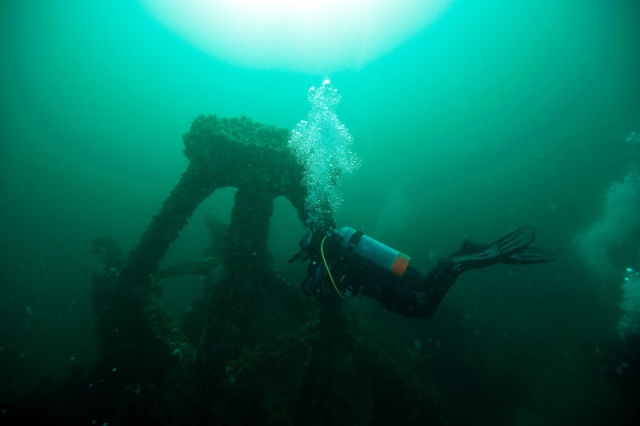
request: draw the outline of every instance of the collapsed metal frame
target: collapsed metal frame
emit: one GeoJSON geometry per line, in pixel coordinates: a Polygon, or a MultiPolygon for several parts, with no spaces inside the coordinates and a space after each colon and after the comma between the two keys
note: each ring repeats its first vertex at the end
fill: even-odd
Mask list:
{"type": "MultiPolygon", "coordinates": [[[[190,164],[126,260],[104,239],[98,245],[108,263],[105,270],[94,274],[94,307],[97,313],[96,329],[100,346],[100,361],[96,369],[97,374],[110,376],[115,388],[157,389],[145,404],[164,404],[164,415],[190,423],[205,419],[230,423],[253,421],[313,424],[334,421],[381,421],[389,416],[411,423],[430,419],[437,422],[442,416],[441,399],[431,384],[423,383],[404,371],[370,341],[361,338],[343,312],[340,300],[331,292],[319,303],[310,303],[270,265],[267,242],[274,198],[283,196],[290,200],[302,222],[307,216],[304,201],[307,194],[303,183],[303,170],[287,148],[288,130],[255,123],[250,118],[224,119],[213,116],[199,116],[184,136],[185,152],[190,164]],[[197,273],[206,275],[205,317],[200,342],[191,342],[162,304],[159,278],[173,273],[158,270],[159,263],[201,202],[218,189],[227,187],[238,188],[220,259],[206,259],[173,269],[175,273],[197,273]],[[394,407],[376,408],[382,401],[393,401],[394,407]],[[390,385],[395,388],[393,397],[383,393],[390,385]],[[217,274],[205,274],[213,268],[217,268],[217,274]],[[341,359],[349,353],[349,362],[341,359]]],[[[125,401],[118,401],[121,421],[131,419],[131,410],[125,401]]]]}

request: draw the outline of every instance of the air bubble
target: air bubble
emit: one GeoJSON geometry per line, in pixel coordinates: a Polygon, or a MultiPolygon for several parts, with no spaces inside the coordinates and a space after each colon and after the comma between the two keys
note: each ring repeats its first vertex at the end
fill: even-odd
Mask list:
{"type": "Polygon", "coordinates": [[[311,87],[308,92],[308,97],[311,107],[306,120],[301,120],[292,131],[288,144],[298,161],[305,168],[304,183],[307,187],[308,193],[306,200],[306,206],[311,216],[320,219],[332,214],[342,202],[342,195],[338,185],[338,180],[342,175],[354,172],[360,165],[360,161],[352,149],[353,139],[346,126],[341,123],[335,111],[341,99],[339,92],[332,88],[329,80],[325,80],[319,88],[311,87]]]}

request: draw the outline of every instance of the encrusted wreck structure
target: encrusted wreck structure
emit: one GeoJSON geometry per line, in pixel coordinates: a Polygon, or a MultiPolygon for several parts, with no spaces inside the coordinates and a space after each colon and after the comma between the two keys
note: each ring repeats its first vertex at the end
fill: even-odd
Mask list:
{"type": "Polygon", "coordinates": [[[215,116],[199,116],[184,137],[185,153],[191,163],[126,259],[111,238],[95,239],[95,250],[104,256],[105,268],[93,275],[93,298],[100,351],[100,362],[92,372],[95,396],[100,396],[104,418],[115,424],[421,424],[442,422],[445,416],[442,401],[431,384],[425,383],[407,372],[361,333],[343,312],[340,299],[329,293],[320,302],[301,296],[297,283],[290,283],[274,268],[266,246],[274,197],[283,196],[289,199],[301,220],[306,217],[303,171],[287,148],[288,130],[257,123],[248,118],[222,119],[215,116]],[[230,225],[226,231],[221,255],[206,254],[190,263],[159,269],[159,263],[198,205],[218,188],[237,187],[230,225]],[[202,317],[196,330],[181,328],[180,319],[172,317],[162,303],[163,278],[181,274],[198,274],[204,276],[202,317]]]}

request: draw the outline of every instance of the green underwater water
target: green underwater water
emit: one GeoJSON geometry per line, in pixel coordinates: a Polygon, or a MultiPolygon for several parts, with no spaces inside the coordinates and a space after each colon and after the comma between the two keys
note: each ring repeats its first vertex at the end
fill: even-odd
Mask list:
{"type": "MultiPolygon", "coordinates": [[[[638,351],[626,352],[617,335],[619,283],[599,281],[583,264],[574,244],[576,235],[600,217],[605,192],[614,181],[621,181],[640,157],[625,141],[629,132],[640,131],[640,8],[632,1],[473,1],[455,0],[441,18],[391,52],[359,69],[335,72],[328,76],[343,96],[337,114],[350,131],[363,166],[340,182],[345,201],[336,213],[337,224],[354,227],[410,255],[414,266],[426,272],[438,258],[454,251],[465,238],[488,242],[524,224],[537,228],[537,244],[557,253],[557,262],[529,267],[498,266],[463,274],[430,322],[398,317],[366,299],[348,300],[345,309],[370,337],[419,376],[435,380],[450,405],[478,424],[629,424],[639,417],[632,395],[636,390],[638,351]]],[[[308,113],[307,90],[327,77],[290,71],[257,70],[225,63],[200,51],[167,30],[135,2],[27,1],[0,5],[0,135],[0,405],[30,393],[42,375],[59,378],[69,375],[70,363],[90,367],[98,356],[91,303],[91,271],[102,264],[90,251],[93,236],[113,236],[124,250],[130,251],[187,166],[181,138],[197,115],[248,116],[257,121],[290,129],[308,113]]],[[[203,217],[210,213],[228,224],[234,191],[219,190],[199,208],[168,253],[165,263],[199,259],[210,241],[203,217]]],[[[288,200],[278,198],[271,224],[270,245],[277,266],[295,282],[305,276],[302,264],[287,265],[304,230],[288,200]]],[[[168,283],[164,300],[177,316],[189,309],[202,284],[196,277],[168,283]]],[[[638,230],[611,253],[613,263],[622,270],[638,259],[640,234],[638,230]]]]}

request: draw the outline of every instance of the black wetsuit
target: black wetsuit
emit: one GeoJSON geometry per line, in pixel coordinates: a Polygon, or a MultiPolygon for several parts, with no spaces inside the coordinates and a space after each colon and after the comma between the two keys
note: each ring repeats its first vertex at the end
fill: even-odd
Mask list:
{"type": "Polygon", "coordinates": [[[459,274],[449,266],[437,264],[426,276],[409,266],[401,277],[358,255],[345,241],[343,237],[332,230],[327,233],[324,242],[316,242],[310,249],[312,261],[309,267],[309,278],[314,274],[322,276],[325,291],[335,291],[333,283],[342,296],[362,295],[375,299],[387,310],[406,316],[426,319],[432,316],[459,274]],[[326,273],[325,260],[331,274],[326,273]]]}
{"type": "Polygon", "coordinates": [[[555,255],[545,249],[531,246],[535,238],[535,229],[527,226],[521,227],[489,244],[476,243],[466,240],[459,249],[448,257],[439,260],[437,265],[425,276],[408,266],[409,257],[351,228],[330,229],[326,231],[318,231],[312,226],[300,243],[303,250],[290,261],[299,257],[310,260],[307,277],[302,285],[303,292],[308,295],[318,294],[324,290],[335,291],[343,297],[360,294],[378,300],[386,309],[402,315],[426,319],[432,315],[462,271],[490,266],[499,263],[523,265],[549,262],[555,260],[555,255]]]}

